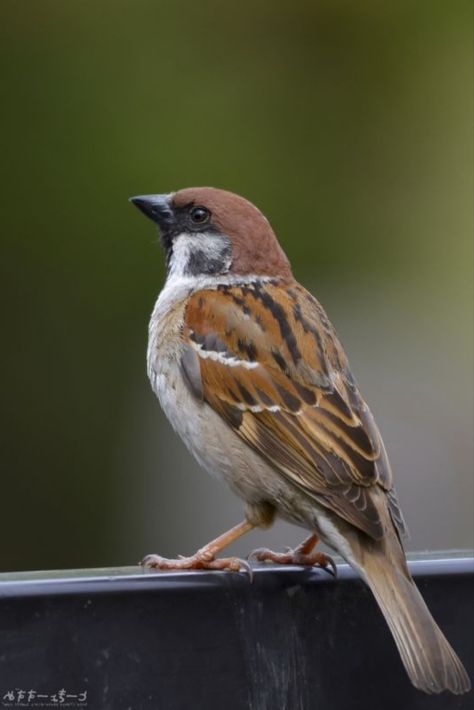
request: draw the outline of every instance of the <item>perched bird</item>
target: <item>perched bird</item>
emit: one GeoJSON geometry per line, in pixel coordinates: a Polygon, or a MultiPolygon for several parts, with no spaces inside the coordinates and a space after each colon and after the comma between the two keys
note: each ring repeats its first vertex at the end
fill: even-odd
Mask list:
{"type": "Polygon", "coordinates": [[[325,555],[313,551],[318,537],[338,552],[366,581],[382,610],[412,683],[426,693],[452,692],[458,694],[468,691],[471,683],[463,665],[436,624],[409,573],[402,544],[405,527],[393,485],[391,470],[378,428],[350,372],[348,360],[320,303],[294,279],[289,262],[265,216],[247,200],[227,191],[207,187],[184,189],[171,194],[136,196],[130,200],[157,224],[166,256],[167,278],[151,316],[147,359],[150,382],[170,422],[204,469],[224,480],[245,503],[245,520],[190,556],[173,560],[150,554],[143,564],[162,569],[241,569],[240,559],[215,557],[220,550],[252,528],[269,526],[277,516],[312,532],[296,550],[281,554],[262,549],[257,552],[257,559],[326,565],[325,555]]]}

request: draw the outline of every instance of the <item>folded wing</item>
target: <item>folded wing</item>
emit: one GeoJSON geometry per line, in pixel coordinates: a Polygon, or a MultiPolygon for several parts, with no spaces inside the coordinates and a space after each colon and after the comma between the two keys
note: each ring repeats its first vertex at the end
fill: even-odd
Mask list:
{"type": "Polygon", "coordinates": [[[224,285],[215,290],[203,290],[192,295],[186,308],[183,332],[183,371],[194,393],[209,404],[247,444],[267,460],[276,471],[309,496],[373,538],[378,539],[384,535],[384,524],[371,497],[375,486],[385,490],[392,520],[400,536],[406,531],[392,485],[392,476],[383,443],[370,411],[360,395],[353,379],[343,350],[327,317],[319,303],[301,285],[254,282],[246,285],[224,285]]]}

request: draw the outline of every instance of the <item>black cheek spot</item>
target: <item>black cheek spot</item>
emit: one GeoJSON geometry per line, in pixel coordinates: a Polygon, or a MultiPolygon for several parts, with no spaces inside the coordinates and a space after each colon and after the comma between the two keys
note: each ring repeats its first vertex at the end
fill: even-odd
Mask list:
{"type": "Polygon", "coordinates": [[[226,260],[225,258],[210,258],[202,252],[196,251],[190,255],[186,271],[186,273],[195,276],[202,274],[216,274],[222,272],[225,266],[226,260]]]}
{"type": "Polygon", "coordinates": [[[216,248],[211,255],[208,252],[197,249],[190,254],[186,269],[186,273],[194,276],[204,274],[217,274],[222,273],[226,270],[231,254],[231,246],[226,244],[222,245],[216,244],[216,248]]]}

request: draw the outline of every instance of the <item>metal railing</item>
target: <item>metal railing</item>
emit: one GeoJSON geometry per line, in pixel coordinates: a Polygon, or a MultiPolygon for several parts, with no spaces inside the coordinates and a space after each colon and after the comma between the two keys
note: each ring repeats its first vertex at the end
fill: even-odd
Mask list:
{"type": "MultiPolygon", "coordinates": [[[[426,696],[409,684],[388,629],[369,591],[347,565],[338,565],[338,579],[319,569],[257,567],[251,583],[246,574],[219,572],[153,573],[136,568],[0,574],[0,707],[86,707],[91,710],[348,710],[473,708],[473,696],[426,696]]],[[[474,561],[469,555],[412,560],[409,565],[429,608],[474,678],[474,561]]]]}

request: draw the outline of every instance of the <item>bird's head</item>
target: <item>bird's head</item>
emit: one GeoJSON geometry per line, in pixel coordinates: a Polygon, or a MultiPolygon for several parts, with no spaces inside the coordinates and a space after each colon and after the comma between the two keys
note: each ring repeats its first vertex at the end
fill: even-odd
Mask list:
{"type": "Polygon", "coordinates": [[[130,198],[132,203],[158,225],[162,245],[166,253],[167,268],[170,274],[182,276],[221,275],[252,275],[291,278],[291,267],[266,217],[250,202],[234,193],[209,187],[183,189],[170,194],[143,195],[130,198]]]}

